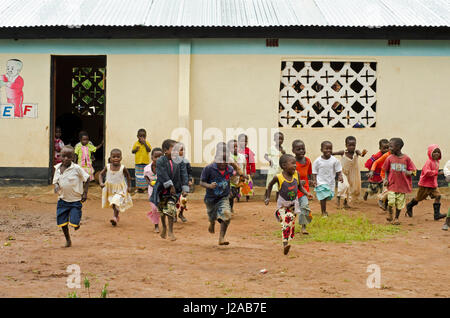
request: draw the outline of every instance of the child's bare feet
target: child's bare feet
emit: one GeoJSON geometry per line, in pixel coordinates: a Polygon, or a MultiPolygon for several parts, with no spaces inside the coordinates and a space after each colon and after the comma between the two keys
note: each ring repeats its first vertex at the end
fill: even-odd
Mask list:
{"type": "Polygon", "coordinates": [[[382,200],[378,200],[378,205],[380,208],[381,209],[384,211],[386,211],[385,205],[384,204],[382,200]]]}
{"type": "Polygon", "coordinates": [[[209,233],[214,234],[215,232],[215,228],[214,230],[215,226],[215,222],[210,222],[210,226],[208,228],[209,233]]]}
{"type": "Polygon", "coordinates": [[[363,198],[365,202],[366,201],[367,201],[369,193],[367,192],[366,191],[363,198]]]}
{"type": "Polygon", "coordinates": [[[187,220],[182,213],[179,213],[179,217],[183,223],[187,222],[187,220]]]}
{"type": "Polygon", "coordinates": [[[118,221],[116,217],[113,217],[110,221],[113,226],[116,226],[118,221]]]}
{"type": "Polygon", "coordinates": [[[174,234],[169,232],[168,236],[171,241],[176,241],[176,236],[175,238],[174,234]]]}
{"type": "Polygon", "coordinates": [[[229,245],[229,242],[224,240],[224,238],[219,238],[219,245],[229,245]]]}
{"type": "Polygon", "coordinates": [[[67,240],[69,241],[66,241],[65,247],[71,247],[72,243],[71,244],[71,240],[67,240]]]}
{"type": "Polygon", "coordinates": [[[290,252],[289,251],[291,246],[289,245],[285,245],[283,251],[285,256],[286,255],[290,252]]]}
{"type": "Polygon", "coordinates": [[[400,225],[400,222],[398,218],[396,218],[392,221],[392,225],[400,225]]]}
{"type": "Polygon", "coordinates": [[[309,235],[309,231],[308,233],[304,227],[302,230],[302,234],[305,235],[309,235]]]}
{"type": "Polygon", "coordinates": [[[326,212],[322,212],[322,217],[328,217],[328,213],[326,212]]]}
{"type": "Polygon", "coordinates": [[[160,235],[161,237],[161,238],[165,239],[167,235],[166,234],[166,227],[163,227],[160,235]]]}
{"type": "Polygon", "coordinates": [[[79,230],[81,225],[79,225],[73,229],[76,231],[79,230]]]}
{"type": "Polygon", "coordinates": [[[155,233],[159,233],[160,231],[159,230],[159,226],[157,223],[155,226],[154,232],[155,230],[155,233]]]}

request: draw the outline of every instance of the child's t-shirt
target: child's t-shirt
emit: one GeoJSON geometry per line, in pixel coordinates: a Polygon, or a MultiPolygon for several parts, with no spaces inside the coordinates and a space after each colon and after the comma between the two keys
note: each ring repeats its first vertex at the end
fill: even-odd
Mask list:
{"type": "Polygon", "coordinates": [[[314,162],[312,166],[312,173],[317,175],[316,178],[317,182],[317,186],[324,185],[329,185],[332,191],[335,187],[335,183],[336,173],[341,172],[342,170],[342,166],[339,160],[337,160],[333,155],[329,159],[325,159],[320,156],[314,162]]]}
{"type": "MultiPolygon", "coordinates": [[[[305,159],[305,164],[302,164],[297,161],[296,162],[296,169],[300,178],[300,181],[303,180],[305,181],[304,188],[308,193],[309,191],[309,181],[308,176],[312,174],[312,166],[310,158],[304,157],[305,159]]],[[[299,189],[298,192],[298,198],[302,197],[304,195],[299,189]]]]}
{"type": "MultiPolygon", "coordinates": [[[[135,164],[149,164],[150,160],[149,157],[149,153],[144,145],[143,145],[138,141],[137,140],[134,144],[132,149],[134,149],[138,146],[139,146],[139,150],[135,153],[135,164]]],[[[146,142],[147,146],[151,149],[150,150],[152,149],[151,146],[147,140],[146,142]]]]}
{"type": "Polygon", "coordinates": [[[234,169],[229,165],[227,165],[226,169],[222,171],[218,170],[217,163],[213,163],[203,168],[200,179],[203,182],[211,184],[211,183],[216,182],[217,185],[215,189],[206,189],[205,197],[205,201],[211,201],[216,202],[223,198],[228,196],[230,192],[230,179],[233,175],[234,169]]]}
{"type": "Polygon", "coordinates": [[[59,198],[60,199],[67,202],[76,202],[81,200],[82,195],[84,191],[83,187],[83,183],[89,179],[89,174],[85,171],[78,165],[72,162],[70,166],[61,174],[60,169],[62,163],[57,164],[55,167],[55,171],[53,180],[53,184],[58,184],[60,188],[58,192],[59,198]]]}
{"type": "MultiPolygon", "coordinates": [[[[75,147],[74,152],[78,157],[78,164],[81,165],[83,160],[83,155],[82,146],[84,146],[80,143],[78,143],[75,147]]],[[[89,153],[89,159],[91,159],[91,154],[94,152],[96,152],[96,147],[91,143],[89,143],[85,146],[87,146],[89,153]]]]}
{"type": "Polygon", "coordinates": [[[412,177],[405,174],[406,171],[415,171],[416,167],[412,161],[407,155],[403,154],[403,155],[399,157],[394,155],[389,156],[384,163],[383,168],[388,175],[388,191],[399,193],[410,193],[412,190],[412,177]]]}

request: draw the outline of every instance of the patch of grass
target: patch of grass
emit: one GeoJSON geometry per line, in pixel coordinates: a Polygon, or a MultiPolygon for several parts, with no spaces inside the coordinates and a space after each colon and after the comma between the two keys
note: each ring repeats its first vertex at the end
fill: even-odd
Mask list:
{"type": "MultiPolygon", "coordinates": [[[[353,241],[366,241],[384,238],[398,233],[401,231],[400,227],[388,224],[375,224],[366,218],[363,214],[350,216],[343,213],[335,213],[328,216],[328,218],[323,218],[318,215],[314,215],[312,222],[306,227],[310,235],[301,235],[301,226],[296,223],[296,229],[295,230],[296,236],[292,242],[294,244],[301,244],[312,241],[321,242],[326,242],[349,243],[353,241]]],[[[281,236],[281,229],[274,233],[279,239],[281,236]]]]}

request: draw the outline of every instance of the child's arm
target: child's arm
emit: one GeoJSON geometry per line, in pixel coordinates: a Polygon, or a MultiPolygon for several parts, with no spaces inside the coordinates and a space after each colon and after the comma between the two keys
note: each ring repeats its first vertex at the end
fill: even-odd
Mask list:
{"type": "Polygon", "coordinates": [[[269,157],[267,153],[264,155],[264,159],[269,162],[269,165],[272,166],[273,166],[273,162],[272,161],[269,157]]]}
{"type": "Polygon", "coordinates": [[[342,171],[338,171],[340,172],[337,172],[338,176],[338,181],[342,183],[344,182],[342,174],[342,171]]]}
{"type": "Polygon", "coordinates": [[[105,166],[101,172],[100,171],[99,178],[99,184],[102,189],[105,185],[104,182],[104,178],[106,174],[106,168],[105,166]]]}
{"type": "Polygon", "coordinates": [[[342,151],[332,152],[332,153],[333,156],[337,155],[342,156],[346,153],[345,152],[344,150],[340,150],[342,151]]]}
{"type": "Polygon", "coordinates": [[[312,199],[313,197],[310,193],[306,191],[306,190],[303,186],[304,180],[301,180],[303,181],[298,184],[298,188],[300,191],[302,193],[308,197],[308,199],[312,199]]]}
{"type": "Polygon", "coordinates": [[[95,147],[96,149],[97,150],[103,146],[104,145],[104,141],[102,141],[99,145],[95,147]]]}
{"type": "Polygon", "coordinates": [[[270,195],[272,191],[273,186],[277,183],[278,183],[278,177],[276,176],[275,175],[271,181],[270,181],[266,190],[265,197],[265,202],[264,200],[265,205],[268,205],[270,200],[270,195]]]}
{"type": "Polygon", "coordinates": [[[143,143],[145,147],[147,152],[151,152],[151,148],[147,143],[145,140],[144,143],[143,143]]]}
{"type": "Polygon", "coordinates": [[[185,196],[186,196],[189,191],[189,181],[186,164],[185,163],[183,160],[180,164],[180,171],[182,187],[182,195],[185,196]]]}
{"type": "MultiPolygon", "coordinates": [[[[127,186],[128,192],[131,192],[131,177],[129,172],[127,168],[125,167],[124,166],[123,172],[125,177],[127,181],[127,186]]],[[[145,176],[146,179],[149,179],[147,178],[149,177],[145,176]]]]}
{"type": "Polygon", "coordinates": [[[360,150],[356,150],[356,154],[361,157],[364,157],[368,151],[365,149],[363,149],[362,153],[360,150]]]}
{"type": "Polygon", "coordinates": [[[208,189],[215,189],[217,185],[216,182],[213,182],[210,184],[206,182],[202,181],[200,181],[200,186],[201,186],[208,189]]]}

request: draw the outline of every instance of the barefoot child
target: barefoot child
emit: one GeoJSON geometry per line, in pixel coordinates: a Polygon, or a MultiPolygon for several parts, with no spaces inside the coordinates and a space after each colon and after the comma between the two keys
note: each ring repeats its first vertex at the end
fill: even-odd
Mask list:
{"type": "MultiPolygon", "coordinates": [[[[286,154],[282,146],[284,140],[284,136],[282,132],[278,132],[274,134],[274,145],[272,145],[269,154],[266,153],[264,157],[266,161],[268,161],[270,166],[267,173],[266,188],[267,188],[272,179],[281,172],[281,168],[279,166],[279,159],[281,155],[286,154]]],[[[278,198],[278,186],[276,183],[273,188],[276,193],[276,201],[278,198]]]]}
{"type": "Polygon", "coordinates": [[[131,191],[131,177],[126,167],[121,164],[122,156],[121,150],[117,149],[112,149],[110,155],[110,161],[100,173],[99,180],[100,186],[102,189],[102,208],[112,207],[113,211],[113,217],[110,221],[113,226],[116,226],[119,221],[119,212],[122,213],[133,206],[133,204],[130,193],[131,191]]]}
{"type": "Polygon", "coordinates": [[[80,142],[75,147],[75,159],[74,161],[78,163],[78,165],[82,167],[89,175],[90,181],[94,180],[94,169],[92,163],[92,153],[96,152],[100,148],[103,146],[103,140],[98,146],[94,146],[89,140],[89,136],[87,132],[83,131],[84,132],[80,132],[80,142]]]}
{"type": "Polygon", "coordinates": [[[164,155],[158,158],[156,162],[156,172],[157,178],[150,200],[151,204],[153,204],[153,209],[157,208],[160,213],[162,228],[160,236],[164,239],[168,236],[171,241],[175,241],[176,239],[173,232],[173,224],[177,212],[176,205],[181,195],[186,196],[189,190],[188,181],[188,177],[186,167],[182,161],[178,159],[179,153],[173,149],[177,142],[170,139],[163,141],[162,148],[164,155]],[[167,234],[166,216],[168,220],[168,232],[167,234]]]}
{"type": "Polygon", "coordinates": [[[256,171],[255,160],[255,155],[252,150],[248,147],[248,136],[244,134],[240,134],[238,137],[239,152],[245,156],[246,160],[246,168],[245,185],[241,189],[241,195],[246,197],[246,201],[249,201],[250,196],[253,196],[254,192],[253,191],[253,182],[252,180],[256,171]]]}
{"type": "MultiPolygon", "coordinates": [[[[177,143],[177,147],[180,160],[181,161],[183,162],[186,168],[187,173],[188,177],[188,182],[189,190],[191,189],[193,182],[192,169],[191,165],[189,161],[184,155],[184,150],[185,152],[184,145],[181,143],[177,143]]],[[[178,202],[177,203],[178,217],[182,220],[183,223],[187,222],[187,220],[184,215],[184,211],[187,211],[187,206],[188,200],[187,196],[181,195],[178,202]]],[[[173,222],[177,222],[177,216],[176,215],[173,222]]]]}
{"type": "MultiPolygon", "coordinates": [[[[292,152],[294,153],[296,161],[296,169],[303,187],[304,187],[307,192],[310,192],[309,187],[310,180],[312,177],[312,164],[310,159],[305,156],[306,151],[304,142],[298,139],[293,141],[292,146],[292,152]]],[[[312,219],[312,215],[308,203],[308,197],[304,195],[301,191],[298,191],[298,197],[300,208],[299,223],[302,227],[302,234],[308,235],[309,234],[306,230],[306,225],[310,223],[312,219]]]]}
{"type": "Polygon", "coordinates": [[[344,208],[350,208],[349,203],[350,198],[358,198],[360,194],[361,188],[361,182],[360,171],[358,161],[359,156],[363,157],[368,151],[364,149],[362,153],[356,149],[356,138],[353,136],[347,136],[345,142],[346,150],[335,152],[334,151],[333,155],[338,155],[342,156],[341,163],[342,166],[343,182],[338,184],[337,197],[337,205],[338,209],[341,207],[340,202],[341,197],[344,197],[344,208]]]}
{"type": "Polygon", "coordinates": [[[379,152],[373,155],[366,161],[365,166],[369,171],[368,175],[368,179],[369,185],[367,190],[364,195],[364,200],[367,201],[369,195],[374,195],[378,193],[382,193],[383,188],[383,184],[381,174],[382,165],[379,165],[373,172],[371,169],[374,162],[380,158],[384,154],[389,151],[389,141],[386,139],[381,139],[379,142],[379,152]]]}
{"type": "Polygon", "coordinates": [[[265,199],[265,204],[268,205],[270,200],[270,196],[273,186],[278,182],[279,195],[277,201],[277,208],[275,215],[277,219],[282,225],[282,238],[284,255],[288,254],[290,247],[289,242],[294,238],[295,230],[295,222],[296,214],[300,213],[300,206],[298,198],[298,191],[310,198],[312,197],[310,193],[306,191],[303,187],[296,169],[296,161],[295,157],[289,154],[283,154],[279,160],[279,165],[283,172],[273,177],[266,190],[265,199]]]}
{"type": "Polygon", "coordinates": [[[435,144],[433,144],[428,147],[428,159],[423,167],[418,185],[419,187],[416,197],[411,200],[406,206],[407,208],[406,213],[409,217],[413,217],[413,207],[421,201],[425,200],[429,195],[434,201],[433,205],[434,213],[434,220],[438,220],[442,218],[446,217],[446,215],[440,213],[441,202],[440,204],[441,195],[438,189],[438,183],[437,181],[438,175],[442,175],[445,173],[443,171],[439,171],[439,162],[441,158],[441,152],[439,146],[435,144]]]}
{"type": "Polygon", "coordinates": [[[237,199],[239,202],[240,194],[240,188],[244,185],[245,181],[246,171],[246,160],[244,155],[238,152],[238,144],[237,140],[229,140],[227,146],[228,148],[230,164],[236,172],[236,174],[230,178],[230,193],[229,198],[231,210],[232,214],[234,211],[234,199],[237,199]]]}
{"type": "Polygon", "coordinates": [[[402,138],[392,138],[389,142],[389,146],[391,155],[385,160],[383,167],[385,171],[385,177],[384,184],[388,190],[388,202],[389,214],[388,221],[395,225],[400,225],[399,218],[398,220],[401,210],[405,207],[406,195],[404,194],[412,192],[412,180],[411,176],[416,173],[416,168],[413,162],[407,155],[402,153],[401,150],[404,144],[402,138]],[[396,209],[395,219],[393,219],[393,209],[396,209]]]}
{"type": "MultiPolygon", "coordinates": [[[[380,171],[380,176],[383,181],[385,177],[385,172],[383,169],[384,163],[386,159],[392,154],[388,151],[385,153],[378,159],[373,163],[371,168],[369,174],[368,173],[369,178],[373,175],[374,175],[375,171],[380,171]]],[[[387,188],[383,187],[383,189],[381,193],[378,197],[379,197],[378,204],[380,208],[384,211],[387,211],[388,207],[388,201],[387,196],[388,192],[387,188]]],[[[389,146],[389,141],[388,144],[389,146]]]]}
{"type": "Polygon", "coordinates": [[[142,128],[138,130],[137,135],[138,141],[135,142],[132,149],[132,153],[135,154],[135,176],[136,188],[138,192],[143,193],[147,187],[147,183],[144,174],[144,170],[145,166],[149,164],[149,154],[151,151],[151,147],[150,143],[146,141],[146,130],[142,128]]]}
{"type": "Polygon", "coordinates": [[[211,234],[215,233],[215,223],[217,220],[220,225],[219,245],[228,245],[229,241],[225,241],[225,235],[231,219],[231,209],[229,200],[230,186],[230,179],[235,173],[231,165],[228,164],[228,151],[225,143],[219,143],[216,148],[216,156],[215,154],[214,162],[205,167],[202,171],[200,181],[200,185],[206,189],[206,191],[204,199],[210,224],[208,230],[211,234]]]}
{"type": "Polygon", "coordinates": [[[332,143],[329,141],[325,141],[321,143],[321,149],[322,155],[315,160],[312,166],[313,181],[317,198],[320,201],[322,217],[327,217],[328,215],[326,208],[326,201],[331,200],[334,196],[336,174],[338,174],[338,181],[342,183],[343,182],[342,169],[341,163],[332,155],[332,143]]]}
{"type": "Polygon", "coordinates": [[[74,149],[70,146],[64,146],[61,151],[61,158],[62,162],[56,165],[54,174],[53,183],[55,186],[55,193],[58,193],[59,197],[57,205],[57,223],[59,227],[61,227],[66,239],[66,247],[71,247],[71,238],[70,238],[68,225],[73,226],[77,231],[80,227],[80,222],[82,215],[82,203],[86,202],[89,182],[89,175],[78,165],[73,163],[74,155],[74,149]]]}
{"type": "MultiPolygon", "coordinates": [[[[163,155],[162,149],[157,147],[152,149],[151,158],[152,162],[144,168],[144,177],[146,178],[148,185],[148,198],[150,199],[153,192],[153,189],[157,179],[156,170],[156,163],[157,159],[163,155]]],[[[147,216],[154,225],[155,227],[155,232],[159,234],[159,224],[160,214],[157,209],[151,209],[147,214],[147,216]]]]}

